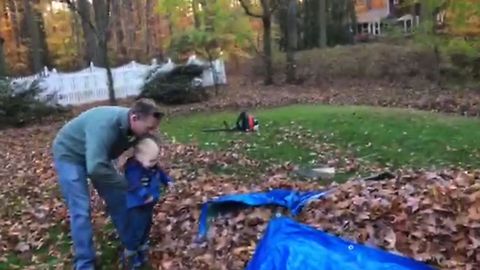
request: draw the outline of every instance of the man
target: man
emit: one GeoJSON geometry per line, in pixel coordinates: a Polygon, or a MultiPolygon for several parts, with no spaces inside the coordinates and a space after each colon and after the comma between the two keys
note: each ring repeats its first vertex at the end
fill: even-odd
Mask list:
{"type": "Polygon", "coordinates": [[[122,239],[126,228],[126,193],[127,183],[123,175],[119,174],[112,162],[135,143],[135,138],[155,133],[163,115],[152,100],[142,99],[135,102],[131,108],[112,106],[102,106],[87,110],[66,124],[58,133],[53,143],[53,153],[55,169],[57,173],[60,187],[70,215],[70,226],[75,255],[75,270],[95,269],[95,253],[91,220],[90,194],[87,181],[88,177],[100,196],[105,201],[108,212],[123,244],[125,239],[122,239]]]}

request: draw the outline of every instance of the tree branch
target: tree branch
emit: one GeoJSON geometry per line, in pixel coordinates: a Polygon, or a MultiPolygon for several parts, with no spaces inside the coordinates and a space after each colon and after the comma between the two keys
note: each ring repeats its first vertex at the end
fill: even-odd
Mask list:
{"type": "Polygon", "coordinates": [[[79,15],[82,21],[86,21],[94,34],[98,38],[96,39],[100,39],[100,32],[99,34],[95,26],[89,17],[88,19],[85,14],[80,12],[72,1],[73,0],[61,0],[61,2],[63,2],[67,4],[70,9],[70,10],[79,15]]]}
{"type": "Polygon", "coordinates": [[[256,14],[252,12],[251,11],[248,6],[247,3],[246,4],[244,0],[239,0],[240,3],[246,14],[250,16],[258,18],[262,18],[263,16],[263,14],[256,14]]]}

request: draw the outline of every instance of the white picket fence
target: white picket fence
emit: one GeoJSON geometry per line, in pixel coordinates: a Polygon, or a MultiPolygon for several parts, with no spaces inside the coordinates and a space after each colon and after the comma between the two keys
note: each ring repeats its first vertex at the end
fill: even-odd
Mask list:
{"type": "MultiPolygon", "coordinates": [[[[108,91],[106,69],[97,67],[92,64],[88,68],[72,73],[64,73],[58,72],[54,69],[50,71],[47,68],[41,73],[26,77],[16,78],[11,81],[13,85],[28,84],[41,77],[41,86],[46,90],[41,94],[44,96],[53,96],[55,102],[61,105],[76,105],[93,102],[108,100],[108,91]]],[[[114,68],[112,70],[115,94],[116,98],[121,98],[138,95],[145,80],[147,73],[152,69],[159,67],[156,61],[153,59],[151,65],[145,65],[137,63],[133,61],[126,65],[114,68]]],[[[208,62],[191,56],[187,63],[201,64],[205,67],[201,79],[202,85],[206,87],[214,85],[215,79],[218,84],[227,84],[225,69],[223,60],[218,59],[212,62],[213,70],[208,62]]],[[[169,59],[167,63],[161,63],[159,70],[166,71],[173,69],[177,65],[169,59]]]]}

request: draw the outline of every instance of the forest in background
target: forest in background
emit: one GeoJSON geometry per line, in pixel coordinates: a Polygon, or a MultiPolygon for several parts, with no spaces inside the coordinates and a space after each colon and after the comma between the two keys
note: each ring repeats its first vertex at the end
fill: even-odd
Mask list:
{"type": "MultiPolygon", "coordinates": [[[[3,42],[3,59],[6,74],[12,76],[27,75],[41,71],[45,66],[63,71],[71,71],[87,66],[91,62],[100,67],[105,65],[96,34],[91,27],[90,22],[99,30],[105,30],[108,47],[108,55],[112,66],[121,65],[132,60],[147,63],[153,58],[163,60],[165,56],[176,57],[181,53],[187,53],[200,47],[211,47],[212,41],[226,53],[225,57],[246,57],[263,50],[262,24],[268,21],[270,34],[279,49],[286,49],[286,30],[288,24],[284,19],[287,12],[288,1],[208,0],[141,0],[136,1],[80,0],[72,1],[76,9],[72,12],[66,1],[54,0],[1,0],[0,36],[3,42]],[[193,46],[186,44],[186,40],[194,40],[193,46]],[[102,16],[107,10],[109,15],[102,16]],[[82,20],[82,16],[91,20],[82,20]]],[[[299,36],[299,48],[312,48],[319,43],[319,3],[324,0],[299,1],[296,13],[299,36]]],[[[334,24],[344,27],[346,21],[355,16],[351,0],[332,1],[333,10],[330,15],[331,33],[336,36],[340,33],[334,24]]],[[[345,37],[333,37],[339,42],[345,42],[345,37]]]]}
{"type": "MultiPolygon", "coordinates": [[[[383,1],[354,0],[160,0],[0,0],[0,40],[3,46],[0,52],[0,73],[11,76],[19,76],[37,73],[45,67],[54,68],[60,71],[73,71],[87,66],[92,62],[98,67],[119,66],[132,60],[149,64],[153,57],[162,62],[167,56],[180,61],[193,52],[207,58],[223,57],[238,63],[240,58],[258,57],[264,61],[267,72],[272,73],[272,54],[278,51],[287,52],[287,64],[294,66],[294,51],[354,43],[357,33],[357,12],[361,9],[373,9],[383,1]]],[[[398,6],[400,10],[412,11],[415,4],[420,4],[421,27],[415,30],[415,42],[440,54],[443,48],[456,55],[467,55],[470,62],[475,61],[478,50],[479,8],[476,0],[461,1],[435,0],[402,0],[398,6]],[[446,14],[440,25],[436,21],[439,14],[446,14]]],[[[390,29],[384,36],[394,36],[396,29],[390,29]]],[[[270,82],[271,75],[267,74],[266,83],[270,82]]]]}
{"type": "MultiPolygon", "coordinates": [[[[15,75],[31,74],[42,70],[44,66],[56,68],[63,71],[74,70],[88,65],[90,61],[99,66],[104,66],[98,52],[96,38],[88,24],[84,22],[61,1],[41,0],[28,1],[4,0],[0,2],[2,12],[0,34],[4,41],[4,51],[8,74],[15,75]]],[[[111,26],[108,32],[109,46],[109,54],[114,65],[119,65],[132,60],[146,61],[154,57],[161,57],[163,53],[162,44],[169,33],[168,22],[156,11],[159,2],[152,0],[146,0],[132,1],[122,0],[111,2],[111,26]]],[[[81,11],[87,13],[90,18],[103,6],[98,6],[98,1],[78,0],[76,4],[81,11]]],[[[97,24],[106,19],[98,16],[93,19],[97,24]]]]}

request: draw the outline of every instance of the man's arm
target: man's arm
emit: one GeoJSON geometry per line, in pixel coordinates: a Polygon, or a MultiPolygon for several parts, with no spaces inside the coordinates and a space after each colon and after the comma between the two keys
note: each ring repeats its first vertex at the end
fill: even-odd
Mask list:
{"type": "Polygon", "coordinates": [[[85,134],[86,152],[85,156],[86,160],[87,174],[94,182],[106,184],[122,188],[127,188],[127,183],[124,177],[116,171],[109,157],[110,149],[116,138],[115,132],[112,129],[112,127],[102,126],[93,126],[86,126],[85,134]]]}

